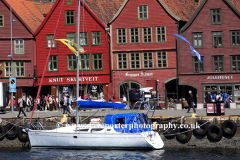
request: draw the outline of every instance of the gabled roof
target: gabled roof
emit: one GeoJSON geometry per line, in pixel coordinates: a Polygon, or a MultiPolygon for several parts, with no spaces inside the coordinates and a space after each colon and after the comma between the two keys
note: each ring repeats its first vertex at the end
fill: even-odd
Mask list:
{"type": "MultiPolygon", "coordinates": [[[[201,2],[199,6],[195,12],[189,20],[180,30],[182,32],[183,32],[190,26],[197,16],[208,0],[202,0],[199,2],[201,2]]],[[[240,18],[240,11],[239,13],[240,5],[240,1],[238,0],[221,0],[224,1],[240,18]],[[238,6],[238,10],[237,8],[238,6]]]]}
{"type": "MultiPolygon", "coordinates": [[[[178,21],[182,20],[183,21],[188,21],[191,16],[192,16],[194,12],[197,8],[197,4],[193,1],[195,0],[155,0],[157,1],[161,4],[164,9],[175,19],[178,21]]],[[[109,22],[110,23],[112,23],[119,15],[125,6],[128,2],[130,0],[125,0],[117,12],[114,16],[109,22]]]]}
{"type": "Polygon", "coordinates": [[[42,14],[40,12],[36,7],[32,1],[24,0],[2,0],[4,1],[9,5],[13,6],[12,7],[12,8],[21,19],[25,23],[27,27],[29,27],[32,32],[36,31],[36,30],[42,22],[44,18],[42,14]]]}
{"type": "Polygon", "coordinates": [[[43,16],[48,14],[48,13],[52,7],[53,5],[53,3],[44,3],[34,2],[34,3],[36,7],[41,13],[43,16]]]}
{"type": "Polygon", "coordinates": [[[125,0],[88,0],[84,2],[89,6],[89,7],[97,16],[103,23],[108,24],[108,22],[112,19],[114,15],[118,10],[121,6],[124,1],[125,0]]]}
{"type": "MultiPolygon", "coordinates": [[[[49,19],[56,8],[59,4],[59,3],[63,1],[64,0],[56,0],[56,1],[48,13],[44,20],[35,32],[35,35],[37,35],[45,25],[49,19]]],[[[87,5],[87,4],[82,1],[81,0],[81,5],[84,5],[84,7],[93,17],[103,28],[107,28],[106,24],[103,23],[95,14],[87,5]]]]}

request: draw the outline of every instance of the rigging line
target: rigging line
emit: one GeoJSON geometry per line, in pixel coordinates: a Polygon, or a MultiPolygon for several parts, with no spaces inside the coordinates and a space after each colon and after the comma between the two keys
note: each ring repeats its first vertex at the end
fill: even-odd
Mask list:
{"type": "MultiPolygon", "coordinates": [[[[44,68],[42,76],[38,90],[36,98],[37,97],[39,97],[43,81],[46,71],[47,66],[50,56],[52,48],[56,34],[58,26],[62,11],[64,4],[64,0],[62,4],[62,5],[58,19],[54,33],[53,39],[52,40],[51,45],[47,58],[44,68]]],[[[31,115],[30,122],[31,122],[34,112],[34,111],[36,107],[36,102],[35,102],[33,110],[31,115]]]]}
{"type": "MultiPolygon", "coordinates": [[[[91,70],[93,75],[94,75],[98,76],[97,72],[94,70],[95,71],[92,70],[91,69],[90,65],[89,68],[90,66],[90,71],[87,71],[86,75],[90,75],[90,74],[91,70]]],[[[84,15],[83,17],[83,32],[85,28],[84,26],[88,26],[84,23],[86,23],[84,20],[85,16],[84,15]]],[[[90,58],[89,56],[90,59],[92,57],[92,53],[90,49],[90,45],[88,45],[89,50],[90,54],[90,58]]],[[[99,80],[97,84],[100,86],[102,85],[101,79],[99,84],[99,80]]],[[[107,93],[109,92],[103,89],[103,92],[104,90],[106,94],[107,93]]],[[[83,11],[83,16],[84,14],[84,13],[83,11]]],[[[84,1],[83,3],[85,4],[84,1]]],[[[88,86],[88,81],[87,84],[88,86]]],[[[109,93],[108,96],[110,95],[109,93]]],[[[84,5],[83,6],[84,8],[84,5]]],[[[103,54],[102,55],[103,57],[103,54]]]]}
{"type": "MultiPolygon", "coordinates": [[[[58,68],[58,87],[57,87],[57,96],[58,96],[58,102],[60,102],[59,99],[61,97],[59,96],[59,68],[58,68]]],[[[56,45],[57,45],[57,57],[58,57],[58,40],[56,45]]],[[[61,106],[58,104],[58,108],[60,112],[60,108],[59,108],[61,106]]],[[[56,99],[57,97],[55,97],[55,102],[56,102],[56,99]]],[[[58,66],[58,67],[60,67],[58,66]]]]}

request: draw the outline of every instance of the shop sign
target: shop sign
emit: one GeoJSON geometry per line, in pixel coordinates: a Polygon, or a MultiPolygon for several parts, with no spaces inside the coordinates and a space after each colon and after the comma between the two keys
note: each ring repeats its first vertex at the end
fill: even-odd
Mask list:
{"type": "Polygon", "coordinates": [[[140,77],[149,76],[153,76],[153,73],[145,73],[145,76],[143,72],[138,73],[130,74],[128,72],[124,75],[127,77],[140,77]]]}
{"type": "Polygon", "coordinates": [[[68,87],[63,87],[63,93],[64,93],[68,92],[68,87]]]}
{"type": "Polygon", "coordinates": [[[90,91],[94,92],[97,92],[97,86],[92,86],[92,90],[90,91]]]}
{"type": "MultiPolygon", "coordinates": [[[[76,82],[76,77],[66,77],[62,78],[49,78],[49,83],[58,82],[76,82]]],[[[94,82],[98,81],[98,77],[79,77],[79,82],[94,82]]]]}
{"type": "Polygon", "coordinates": [[[207,79],[233,79],[233,76],[207,76],[207,79]]]}

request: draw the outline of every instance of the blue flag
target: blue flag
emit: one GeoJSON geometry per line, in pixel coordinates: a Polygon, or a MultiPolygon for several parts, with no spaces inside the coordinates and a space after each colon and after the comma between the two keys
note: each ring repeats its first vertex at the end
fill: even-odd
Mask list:
{"type": "Polygon", "coordinates": [[[178,37],[182,39],[189,44],[189,45],[191,49],[192,54],[196,54],[196,55],[201,63],[202,65],[202,61],[201,56],[192,46],[186,39],[185,37],[175,34],[173,34],[173,35],[178,37]]]}

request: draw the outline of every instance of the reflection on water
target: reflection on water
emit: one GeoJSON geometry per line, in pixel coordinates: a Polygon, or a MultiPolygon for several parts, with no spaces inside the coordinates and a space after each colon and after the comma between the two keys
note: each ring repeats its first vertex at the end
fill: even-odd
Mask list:
{"type": "Polygon", "coordinates": [[[92,160],[99,159],[114,159],[118,160],[127,159],[131,159],[135,160],[142,159],[152,159],[159,160],[157,159],[168,160],[173,160],[177,159],[182,160],[190,160],[194,159],[197,160],[201,159],[206,160],[229,160],[236,159],[236,160],[240,159],[240,150],[234,149],[176,149],[154,150],[75,150],[53,149],[32,149],[16,148],[12,149],[11,147],[6,149],[0,149],[0,159],[15,160],[27,160],[34,159],[41,160],[58,160],[58,159],[62,160],[69,159],[67,160],[78,159],[88,159],[92,160]]]}

